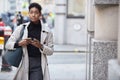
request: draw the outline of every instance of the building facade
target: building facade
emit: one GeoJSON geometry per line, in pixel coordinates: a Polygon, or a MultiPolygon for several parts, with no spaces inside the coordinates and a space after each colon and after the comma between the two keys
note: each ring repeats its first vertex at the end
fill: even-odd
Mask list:
{"type": "Polygon", "coordinates": [[[93,45],[89,45],[93,48],[93,64],[92,62],[93,67],[92,68],[93,72],[90,74],[92,74],[92,78],[91,76],[90,80],[120,80],[120,68],[119,61],[120,63],[119,46],[119,26],[120,28],[119,22],[119,18],[120,16],[119,11],[120,9],[119,4],[119,0],[88,0],[88,10],[87,16],[88,16],[87,20],[88,32],[93,32],[93,37],[91,41],[92,44],[93,42],[93,45]]]}
{"type": "Polygon", "coordinates": [[[53,12],[55,14],[54,21],[54,29],[53,29],[55,41],[53,41],[57,44],[65,44],[82,45],[86,45],[86,36],[87,34],[86,29],[87,29],[85,21],[86,19],[85,14],[86,16],[86,1],[84,0],[31,0],[31,2],[37,2],[41,4],[42,4],[43,9],[43,13],[49,12],[53,12]],[[79,10],[78,8],[79,6],[79,10]],[[77,5],[74,5],[75,4],[77,5]]]}

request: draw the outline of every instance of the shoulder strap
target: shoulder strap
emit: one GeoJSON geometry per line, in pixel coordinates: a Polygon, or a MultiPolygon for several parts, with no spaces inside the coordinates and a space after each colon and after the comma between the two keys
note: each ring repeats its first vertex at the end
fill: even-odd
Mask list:
{"type": "Polygon", "coordinates": [[[23,26],[20,32],[20,36],[18,40],[18,41],[21,40],[24,33],[24,30],[26,25],[23,25],[23,26]]]}

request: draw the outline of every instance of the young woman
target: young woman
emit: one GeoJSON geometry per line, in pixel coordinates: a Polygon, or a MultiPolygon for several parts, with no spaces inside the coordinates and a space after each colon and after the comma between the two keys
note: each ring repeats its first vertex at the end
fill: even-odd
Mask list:
{"type": "Polygon", "coordinates": [[[23,57],[18,69],[18,70],[14,78],[14,80],[50,80],[49,72],[48,70],[47,55],[52,55],[53,53],[53,34],[52,34],[47,26],[45,26],[42,24],[41,23],[40,17],[42,16],[41,11],[42,10],[41,6],[37,3],[31,3],[29,6],[29,14],[30,22],[22,24],[16,28],[12,35],[11,36],[6,44],[6,48],[8,49],[12,49],[20,47],[24,48],[23,49],[23,57]],[[17,42],[16,42],[20,35],[20,31],[23,27],[24,24],[25,26],[24,33],[21,41],[17,42]]]}

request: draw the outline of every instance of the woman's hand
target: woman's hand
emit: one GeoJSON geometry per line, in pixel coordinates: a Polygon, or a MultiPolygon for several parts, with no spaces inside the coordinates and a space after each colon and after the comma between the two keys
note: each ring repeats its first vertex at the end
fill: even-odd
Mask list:
{"type": "Polygon", "coordinates": [[[26,46],[31,43],[32,39],[31,41],[31,38],[29,38],[21,40],[18,44],[20,46],[26,46]]]}
{"type": "Polygon", "coordinates": [[[27,39],[22,40],[17,44],[20,46],[28,46],[26,45],[30,44],[38,48],[39,48],[43,49],[43,45],[39,42],[40,41],[34,38],[33,41],[31,38],[27,38],[27,39]]]}
{"type": "Polygon", "coordinates": [[[30,44],[38,48],[41,48],[42,50],[43,46],[40,42],[38,42],[40,41],[34,38],[34,40],[32,40],[30,44]]]}

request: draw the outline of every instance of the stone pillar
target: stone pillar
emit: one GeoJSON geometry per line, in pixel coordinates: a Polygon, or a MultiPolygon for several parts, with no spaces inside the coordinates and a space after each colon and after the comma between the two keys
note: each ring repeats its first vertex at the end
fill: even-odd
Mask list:
{"type": "Polygon", "coordinates": [[[120,3],[119,6],[119,23],[118,36],[118,61],[120,65],[120,3]]]}
{"type": "Polygon", "coordinates": [[[92,80],[92,64],[91,66],[92,60],[91,58],[92,54],[91,56],[92,50],[92,45],[91,47],[92,43],[92,39],[94,38],[94,21],[95,17],[94,19],[95,15],[95,11],[94,13],[95,9],[94,10],[95,6],[93,6],[94,4],[93,5],[93,0],[86,0],[87,5],[86,3],[87,7],[86,17],[87,31],[87,51],[90,53],[85,55],[87,55],[86,60],[86,65],[87,63],[86,68],[86,80],[92,80]]]}
{"type": "Polygon", "coordinates": [[[87,23],[87,27],[88,33],[90,31],[94,31],[94,14],[95,16],[94,11],[94,7],[96,6],[93,6],[93,0],[89,0],[85,1],[87,2],[87,8],[86,17],[87,21],[86,19],[87,23]]]}
{"type": "MultiPolygon", "coordinates": [[[[109,60],[108,67],[109,75],[108,76],[108,80],[120,80],[120,12],[119,14],[119,18],[118,22],[119,22],[118,35],[118,54],[117,59],[113,59],[109,60]]],[[[119,13],[120,11],[120,3],[119,5],[119,13]]]]}
{"type": "Polygon", "coordinates": [[[118,28],[118,5],[99,5],[95,7],[95,39],[100,40],[109,40],[112,41],[110,40],[115,41],[117,40],[118,28]]]}
{"type": "Polygon", "coordinates": [[[93,79],[91,80],[108,80],[108,60],[115,58],[116,58],[117,52],[117,42],[115,41],[106,41],[98,40],[94,40],[93,43],[94,48],[92,49],[94,50],[93,57],[93,79]]]}
{"type": "Polygon", "coordinates": [[[95,30],[93,44],[93,51],[94,49],[93,58],[93,79],[91,80],[108,80],[108,60],[111,59],[116,58],[117,54],[117,43],[118,27],[118,0],[95,0],[95,26],[95,30]]]}

